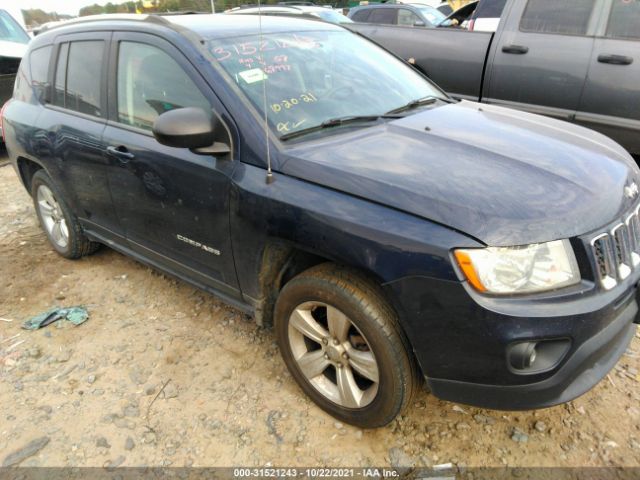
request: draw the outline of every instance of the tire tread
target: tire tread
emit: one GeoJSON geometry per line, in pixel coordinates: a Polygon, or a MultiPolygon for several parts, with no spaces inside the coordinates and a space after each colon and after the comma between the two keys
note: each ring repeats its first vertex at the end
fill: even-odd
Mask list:
{"type": "Polygon", "coordinates": [[[394,392],[395,407],[390,410],[387,416],[381,416],[376,419],[375,424],[369,426],[382,426],[391,422],[397,415],[402,413],[411,403],[420,384],[420,377],[411,346],[400,324],[396,313],[386,299],[382,288],[374,281],[356,269],[331,263],[324,263],[313,267],[301,273],[284,286],[283,292],[292,281],[297,284],[304,283],[310,287],[328,283],[341,290],[345,291],[351,299],[366,316],[374,322],[391,347],[394,359],[400,363],[400,368],[408,375],[403,375],[402,393],[394,392]]]}
{"type": "Polygon", "coordinates": [[[31,193],[38,218],[40,219],[37,203],[37,186],[42,183],[51,189],[64,212],[65,217],[68,221],[67,226],[70,230],[68,251],[62,252],[56,248],[56,251],[66,258],[71,259],[76,259],[93,254],[101,247],[102,244],[89,240],[86,236],[77,218],[73,213],[56,187],[47,173],[41,169],[32,176],[31,193]]]}

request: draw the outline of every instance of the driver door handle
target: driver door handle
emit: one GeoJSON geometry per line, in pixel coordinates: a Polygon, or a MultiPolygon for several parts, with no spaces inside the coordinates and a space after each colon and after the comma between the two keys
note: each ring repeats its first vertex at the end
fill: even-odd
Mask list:
{"type": "Polygon", "coordinates": [[[628,56],[611,54],[602,54],[598,56],[598,62],[616,65],[629,65],[633,63],[633,58],[628,56]]]}
{"type": "Polygon", "coordinates": [[[526,46],[518,45],[510,44],[512,45],[504,45],[502,48],[502,52],[512,54],[526,54],[529,50],[530,49],[526,46]]]}
{"type": "Polygon", "coordinates": [[[123,146],[117,146],[119,147],[112,146],[108,146],[106,149],[107,154],[119,160],[120,164],[126,164],[136,156],[129,152],[127,148],[123,146]]]}

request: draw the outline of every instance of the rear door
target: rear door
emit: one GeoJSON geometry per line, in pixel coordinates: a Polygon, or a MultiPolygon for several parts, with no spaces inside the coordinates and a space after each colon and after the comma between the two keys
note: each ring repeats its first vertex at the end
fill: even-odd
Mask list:
{"type": "Polygon", "coordinates": [[[594,42],[594,35],[599,16],[596,7],[601,0],[529,0],[525,2],[513,2],[509,11],[505,11],[504,26],[493,48],[484,89],[484,101],[572,121],[578,108],[583,89],[594,42]]]}
{"type": "Polygon", "coordinates": [[[109,87],[109,122],[104,134],[106,156],[109,160],[109,179],[114,205],[131,249],[136,254],[151,263],[197,283],[204,288],[210,288],[234,298],[240,296],[231,249],[229,222],[230,176],[235,165],[232,155],[198,155],[185,148],[166,147],[157,142],[152,133],[153,122],[161,113],[180,107],[196,107],[223,113],[224,109],[199,73],[181,52],[168,42],[153,35],[139,33],[117,32],[113,35],[110,60],[109,87]]]}
{"type": "Polygon", "coordinates": [[[122,233],[114,211],[107,180],[106,161],[103,155],[102,135],[106,125],[106,84],[107,46],[110,33],[102,32],[92,32],[59,36],[53,46],[52,71],[52,93],[37,121],[38,127],[33,139],[38,156],[45,165],[86,229],[109,239],[122,233]]]}
{"type": "Polygon", "coordinates": [[[640,0],[608,0],[593,51],[591,59],[588,78],[582,100],[576,116],[577,122],[600,131],[616,140],[635,155],[640,155],[640,0]]]}

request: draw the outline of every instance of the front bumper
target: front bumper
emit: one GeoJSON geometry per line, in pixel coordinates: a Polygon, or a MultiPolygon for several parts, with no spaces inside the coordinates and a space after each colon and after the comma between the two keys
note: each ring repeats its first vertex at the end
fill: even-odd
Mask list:
{"type": "Polygon", "coordinates": [[[624,353],[635,333],[638,308],[636,297],[636,279],[629,279],[614,292],[600,293],[590,284],[569,292],[530,299],[480,299],[465,284],[422,277],[408,277],[386,285],[392,298],[396,298],[396,305],[424,375],[433,394],[439,398],[480,407],[504,410],[521,410],[546,407],[569,401],[590,390],[611,370],[624,353]],[[554,340],[568,339],[570,346],[556,365],[542,372],[524,373],[515,371],[509,365],[507,350],[514,342],[554,340]]]}
{"type": "Polygon", "coordinates": [[[623,355],[636,331],[636,325],[632,323],[636,317],[638,310],[637,303],[633,301],[627,305],[617,318],[607,327],[575,350],[561,368],[550,377],[538,382],[521,385],[489,385],[438,379],[426,379],[433,394],[442,399],[499,410],[524,410],[547,407],[570,401],[587,392],[603,379],[623,355]]]}

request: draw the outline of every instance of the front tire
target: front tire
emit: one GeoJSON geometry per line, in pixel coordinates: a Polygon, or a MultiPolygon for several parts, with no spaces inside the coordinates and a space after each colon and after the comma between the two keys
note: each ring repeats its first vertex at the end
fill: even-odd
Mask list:
{"type": "Polygon", "coordinates": [[[305,393],[321,408],[343,422],[366,428],[374,428],[388,424],[408,405],[418,384],[417,370],[406,339],[399,325],[396,314],[384,299],[382,293],[376,285],[357,272],[330,264],[323,264],[305,271],[287,283],[279,295],[275,309],[275,328],[280,351],[290,372],[305,393]]]}
{"type": "Polygon", "coordinates": [[[40,224],[53,248],[62,256],[69,259],[76,259],[95,252],[99,247],[98,243],[90,241],[84,234],[77,218],[71,211],[60,193],[44,170],[38,170],[33,176],[31,188],[31,193],[36,211],[40,224]]]}

